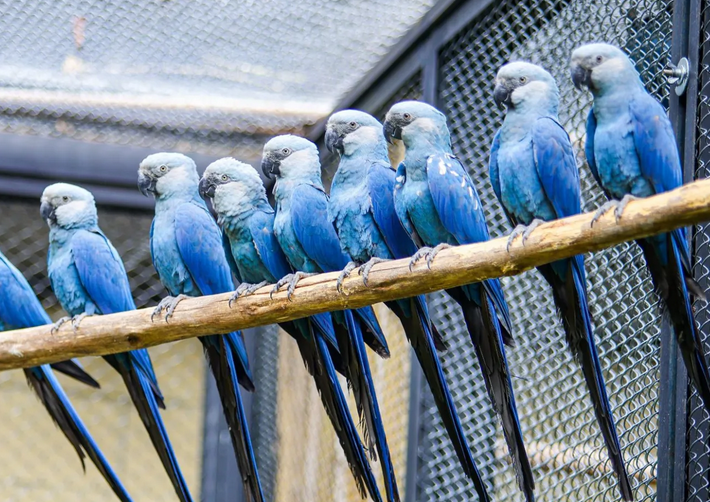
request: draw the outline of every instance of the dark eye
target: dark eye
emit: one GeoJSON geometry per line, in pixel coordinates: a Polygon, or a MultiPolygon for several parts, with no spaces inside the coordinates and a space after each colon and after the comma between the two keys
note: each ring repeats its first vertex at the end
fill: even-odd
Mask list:
{"type": "Polygon", "coordinates": [[[67,202],[69,201],[69,197],[67,196],[63,196],[62,199],[63,202],[67,202]]]}
{"type": "Polygon", "coordinates": [[[286,148],[288,147],[282,149],[282,154],[285,155],[289,155],[291,152],[290,148],[286,148]]]}
{"type": "Polygon", "coordinates": [[[168,168],[166,165],[163,165],[159,166],[159,171],[165,173],[163,172],[167,172],[168,168]]]}
{"type": "Polygon", "coordinates": [[[603,61],[603,57],[601,55],[597,55],[599,56],[595,56],[597,57],[595,58],[597,63],[601,63],[603,61]]]}
{"type": "Polygon", "coordinates": [[[528,80],[526,76],[522,76],[523,77],[520,77],[519,81],[521,82],[519,83],[525,84],[527,81],[528,80]]]}
{"type": "Polygon", "coordinates": [[[350,127],[354,129],[355,128],[356,128],[358,124],[356,123],[358,122],[353,121],[349,123],[350,127]]]}
{"type": "Polygon", "coordinates": [[[229,177],[225,174],[224,173],[221,177],[221,180],[226,182],[227,181],[229,180],[229,177]]]}
{"type": "Polygon", "coordinates": [[[406,120],[410,120],[411,118],[411,114],[407,113],[405,113],[404,112],[403,117],[406,120]]]}

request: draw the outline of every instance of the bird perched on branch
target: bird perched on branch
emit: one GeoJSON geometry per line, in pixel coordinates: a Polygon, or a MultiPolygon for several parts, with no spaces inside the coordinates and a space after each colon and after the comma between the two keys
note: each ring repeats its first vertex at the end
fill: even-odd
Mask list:
{"type": "MultiPolygon", "coordinates": [[[[261,179],[253,167],[231,158],[223,158],[209,165],[200,181],[200,195],[211,200],[223,232],[223,241],[227,258],[234,274],[241,282],[233,296],[235,301],[241,296],[249,295],[266,284],[272,284],[293,271],[278,243],[273,230],[275,212],[269,204],[261,179]]],[[[332,423],[360,492],[364,497],[367,490],[374,501],[381,499],[367,456],[348,408],[346,399],[337,379],[336,366],[343,366],[338,351],[331,314],[319,314],[306,319],[302,319],[278,324],[296,340],[305,365],[315,382],[325,409],[332,423]]]]}
{"type": "MultiPolygon", "coordinates": [[[[116,313],[135,309],[124,265],[118,253],[98,226],[98,216],[93,196],[89,191],[74,185],[59,183],[46,187],[41,198],[41,215],[50,227],[49,239],[48,272],[52,287],[61,305],[72,318],[64,318],[55,325],[55,330],[68,321],[76,330],[85,316],[116,313]]],[[[181,501],[188,502],[192,499],[158,410],[165,407],[149,354],[145,349],[104,356],[104,358],[121,376],[141,419],[181,501]]]]}
{"type": "MultiPolygon", "coordinates": [[[[439,250],[454,245],[473,243],[489,240],[489,235],[479,197],[468,174],[461,163],[452,153],[450,136],[445,117],[440,111],[423,102],[406,101],[395,104],[388,112],[384,126],[385,137],[403,140],[406,155],[396,171],[394,198],[396,211],[403,227],[420,249],[412,258],[412,265],[423,258],[429,266],[439,250]]],[[[461,306],[469,333],[477,354],[491,401],[502,422],[504,433],[520,487],[529,502],[534,500],[534,481],[519,421],[503,342],[512,343],[510,317],[499,280],[487,280],[482,282],[448,290],[449,295],[461,306]]],[[[474,479],[474,484],[481,500],[491,500],[482,479],[474,479]]]]}
{"type": "MultiPolygon", "coordinates": [[[[174,153],[158,153],[149,156],[141,162],[138,173],[138,186],[144,195],[154,197],[156,202],[155,213],[150,236],[152,260],[161,281],[171,295],[162,300],[154,312],[154,317],[166,311],[165,320],[169,319],[180,300],[186,297],[215,294],[234,291],[234,284],[222,244],[222,234],[198,191],[199,178],[194,161],[185,155],[174,153]]],[[[223,335],[213,335],[200,337],[219,392],[247,499],[262,502],[264,497],[260,481],[244,408],[238,384],[250,392],[255,389],[242,333],[238,331],[223,335]]]]}
{"type": "MultiPolygon", "coordinates": [[[[331,115],[326,126],[325,142],[329,150],[340,155],[339,163],[331,187],[328,211],[344,249],[354,260],[343,274],[348,275],[355,265],[361,265],[360,271],[366,284],[369,268],[377,262],[408,257],[416,253],[417,248],[402,226],[395,211],[393,194],[395,183],[395,172],[389,164],[387,145],[380,122],[369,114],[356,110],[344,110],[331,115]]],[[[472,456],[436,351],[437,346],[444,348],[445,344],[431,323],[424,295],[394,302],[387,302],[387,306],[398,316],[418,359],[433,395],[437,408],[465,472],[473,480],[480,480],[481,476],[472,456]]]]}
{"type": "MultiPolygon", "coordinates": [[[[623,217],[623,211],[629,200],[661,193],[679,187],[683,182],[681,162],[672,127],[664,109],[645,89],[634,66],[626,54],[616,47],[608,44],[589,44],[577,48],[571,55],[571,73],[574,84],[579,88],[584,87],[592,93],[594,100],[587,119],[585,152],[588,164],[596,181],[610,200],[598,210],[593,222],[612,207],[617,220],[623,217]]],[[[678,230],[636,241],[642,250],[656,290],[660,296],[664,313],[669,316],[687,371],[707,410],[710,411],[710,373],[692,306],[692,298],[705,300],[705,294],[694,279],[686,229],[678,230]]]]}
{"type": "MultiPolygon", "coordinates": [[[[128,502],[132,500],[116,474],[92,437],[71,403],[49,365],[23,369],[28,383],[34,390],[55,423],[64,434],[76,451],[85,469],[84,460],[86,456],[90,458],[116,495],[121,501],[128,502]]],[[[0,253],[0,323],[0,330],[18,329],[51,324],[51,320],[44,310],[28,282],[4,255],[0,253]]],[[[98,389],[100,385],[73,360],[51,365],[55,369],[68,375],[83,383],[98,389]]]]}
{"type": "MultiPolygon", "coordinates": [[[[275,290],[288,283],[290,295],[299,279],[308,274],[342,270],[351,260],[342,250],[336,234],[327,214],[327,197],[322,184],[318,151],[315,145],[306,139],[291,135],[283,135],[270,139],[263,148],[262,169],[266,175],[276,177],[274,192],[277,206],[274,227],[276,237],[290,264],[297,272],[278,281],[275,290]]],[[[353,389],[359,412],[366,425],[365,441],[374,457],[375,449],[379,455],[388,501],[400,501],[394,470],[364,343],[364,334],[369,333],[370,343],[374,345],[381,356],[389,356],[385,338],[371,307],[334,313],[336,335],[347,378],[353,389]]]]}
{"type": "MultiPolygon", "coordinates": [[[[506,109],[505,119],[492,144],[489,167],[491,184],[508,218],[515,228],[509,239],[509,244],[522,235],[523,244],[528,235],[540,223],[579,214],[581,210],[579,175],[570,139],[558,120],[559,92],[554,78],[541,67],[525,62],[513,62],[502,67],[497,73],[494,100],[506,109]]],[[[594,411],[605,441],[612,466],[619,480],[619,487],[624,500],[633,500],[630,482],[626,470],[595,342],[587,298],[584,256],[578,256],[537,267],[551,287],[555,304],[562,319],[569,347],[582,369],[592,402],[594,411]]]]}

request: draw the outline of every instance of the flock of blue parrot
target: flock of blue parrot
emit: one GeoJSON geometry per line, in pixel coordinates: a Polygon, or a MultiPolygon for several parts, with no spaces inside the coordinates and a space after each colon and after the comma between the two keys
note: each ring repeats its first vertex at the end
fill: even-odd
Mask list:
{"type": "MultiPolygon", "coordinates": [[[[339,285],[356,270],[366,285],[371,267],[381,261],[411,257],[410,268],[423,259],[428,267],[442,248],[489,240],[483,207],[466,168],[454,155],[445,115],[424,102],[406,101],[392,105],[383,124],[363,111],[345,110],[333,114],[326,124],[325,145],[341,159],[328,196],[322,182],[319,151],[314,143],[293,135],[276,136],[265,144],[261,168],[274,181],[275,210],[254,167],[228,157],[209,164],[201,179],[191,158],[174,152],[150,155],[139,165],[139,190],[155,199],[155,216],[149,237],[154,267],[169,294],[152,314],[167,321],[183,298],[234,291],[230,305],[238,308],[239,298],[273,283],[272,294],[286,285],[289,299],[302,276],[340,270],[339,285]],[[388,142],[402,141],[405,157],[398,166],[389,165],[388,142]],[[214,220],[205,201],[210,201],[218,219],[214,220]]],[[[674,189],[682,184],[680,160],[672,129],[663,107],[647,93],[632,62],[619,48],[605,44],[587,44],[571,53],[571,74],[574,84],[591,92],[594,102],[587,119],[585,152],[588,165],[609,200],[597,212],[593,221],[612,208],[618,221],[628,201],[674,189]]],[[[559,93],[555,80],[545,69],[527,62],[512,62],[499,69],[492,97],[507,113],[490,149],[489,179],[504,211],[514,228],[507,246],[520,237],[522,244],[540,223],[581,213],[580,181],[573,145],[558,118],[559,93]]],[[[279,324],[297,343],[303,362],[313,380],[362,496],[378,502],[401,500],[366,348],[387,359],[388,343],[371,307],[322,314],[279,324]],[[337,374],[344,376],[354,395],[361,431],[349,410],[337,374]],[[368,459],[379,458],[385,491],[381,494],[368,459]]],[[[100,228],[93,195],[78,186],[59,183],[47,187],[41,198],[41,216],[49,225],[48,271],[53,291],[69,316],[56,322],[53,331],[68,321],[76,331],[84,317],[135,309],[122,259],[100,228]]],[[[445,291],[461,308],[490,399],[499,418],[519,487],[528,502],[534,501],[535,481],[518,414],[505,347],[514,347],[514,330],[500,280],[488,280],[445,291]]],[[[552,294],[571,352],[581,368],[623,500],[634,500],[599,360],[588,304],[584,257],[578,256],[538,267],[552,294]]],[[[639,241],[663,309],[671,322],[690,377],[710,412],[710,377],[691,303],[705,295],[693,279],[686,230],[678,230],[639,241]]],[[[445,336],[433,326],[423,295],[385,304],[399,319],[420,364],[458,459],[482,501],[492,500],[469,445],[437,353],[447,349],[445,336]]],[[[202,336],[200,340],[219,390],[247,500],[260,502],[264,499],[240,390],[255,391],[242,333],[202,336]]],[[[192,500],[159,412],[166,407],[147,350],[137,350],[103,357],[120,375],[181,502],[192,500]]],[[[93,387],[100,387],[74,360],[24,370],[30,385],[83,461],[88,455],[121,501],[132,500],[64,393],[51,368],[93,387]]],[[[50,324],[50,320],[21,273],[0,253],[0,330],[50,324]]]]}

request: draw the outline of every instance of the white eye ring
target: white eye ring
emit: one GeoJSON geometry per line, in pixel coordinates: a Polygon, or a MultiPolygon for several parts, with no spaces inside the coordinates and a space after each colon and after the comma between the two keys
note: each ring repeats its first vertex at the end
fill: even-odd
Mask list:
{"type": "Polygon", "coordinates": [[[229,177],[225,174],[224,173],[221,177],[222,181],[228,181],[229,177]]]}
{"type": "Polygon", "coordinates": [[[282,153],[285,155],[289,155],[291,152],[290,148],[287,147],[282,149],[282,153]]]}
{"type": "Polygon", "coordinates": [[[523,77],[519,77],[521,78],[519,79],[522,84],[525,84],[527,81],[527,77],[525,76],[521,76],[523,77]]]}
{"type": "Polygon", "coordinates": [[[168,169],[166,165],[161,165],[159,168],[160,172],[166,172],[168,169]]]}

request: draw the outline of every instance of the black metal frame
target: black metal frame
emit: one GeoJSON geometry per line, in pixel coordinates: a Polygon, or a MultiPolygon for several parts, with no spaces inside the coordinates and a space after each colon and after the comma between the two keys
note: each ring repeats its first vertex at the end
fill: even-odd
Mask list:
{"type": "MultiPolygon", "coordinates": [[[[439,54],[442,47],[485,12],[493,4],[492,0],[440,0],[415,28],[408,33],[400,42],[338,105],[335,109],[358,108],[374,113],[409,79],[417,72],[422,71],[422,99],[435,106],[440,105],[439,76],[439,54]]],[[[661,374],[658,461],[658,502],[677,502],[685,499],[689,476],[686,470],[687,436],[690,419],[688,402],[690,393],[686,371],[669,325],[664,321],[661,334],[661,374]]],[[[698,59],[702,20],[700,14],[703,0],[675,0],[673,15],[672,63],[676,63],[684,56],[691,61],[691,71],[686,92],[680,97],[671,91],[670,104],[670,115],[680,146],[686,182],[693,179],[696,162],[696,114],[698,99],[698,59]]],[[[416,501],[416,479],[418,455],[421,376],[419,366],[413,360],[410,417],[406,495],[406,502],[416,501]]],[[[310,130],[310,138],[317,143],[322,144],[325,119],[310,130]]]]}

